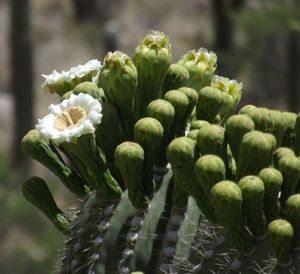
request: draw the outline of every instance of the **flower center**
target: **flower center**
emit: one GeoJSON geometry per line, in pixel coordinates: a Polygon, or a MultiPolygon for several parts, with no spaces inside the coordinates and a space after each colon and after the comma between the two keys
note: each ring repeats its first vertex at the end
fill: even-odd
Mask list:
{"type": "Polygon", "coordinates": [[[74,106],[76,107],[71,107],[67,109],[56,117],[53,125],[57,130],[62,131],[70,127],[78,125],[81,121],[82,119],[86,117],[86,110],[83,108],[79,106],[74,106]]]}

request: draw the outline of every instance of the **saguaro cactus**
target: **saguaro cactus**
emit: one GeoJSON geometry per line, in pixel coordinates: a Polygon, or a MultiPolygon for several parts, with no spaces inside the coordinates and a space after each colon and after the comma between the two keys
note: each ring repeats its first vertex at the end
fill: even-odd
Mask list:
{"type": "Polygon", "coordinates": [[[44,75],[45,81],[43,87],[51,93],[58,93],[60,103],[49,107],[49,114],[38,120],[37,126],[23,137],[22,146],[25,152],[52,171],[69,190],[80,197],[82,201],[76,213],[69,217],[59,209],[45,181],[37,176],[26,179],[22,186],[22,192],[26,199],[43,212],[58,229],[67,235],[58,273],[62,274],[155,273],[225,273],[296,274],[300,267],[299,252],[299,196],[300,160],[296,157],[299,153],[299,119],[297,115],[248,105],[235,114],[235,110],[241,98],[242,83],[215,75],[217,56],[202,48],[184,54],[177,64],[171,64],[171,50],[168,37],[160,32],[151,31],[135,50],[132,58],[120,52],[109,53],[105,58],[103,68],[97,59],[58,74],[55,70],[51,75],[44,75]]]}

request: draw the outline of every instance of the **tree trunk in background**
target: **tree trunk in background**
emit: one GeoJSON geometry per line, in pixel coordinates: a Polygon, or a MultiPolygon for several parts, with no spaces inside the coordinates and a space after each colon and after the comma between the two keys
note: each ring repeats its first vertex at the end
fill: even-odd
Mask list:
{"type": "Polygon", "coordinates": [[[289,111],[295,112],[299,112],[300,111],[299,107],[300,80],[299,81],[300,73],[300,51],[299,47],[300,36],[298,32],[296,31],[291,31],[288,35],[287,55],[288,59],[287,65],[288,65],[287,89],[288,95],[288,107],[289,111]]]}
{"type": "Polygon", "coordinates": [[[33,103],[33,72],[32,49],[30,26],[30,15],[29,0],[11,0],[11,27],[10,38],[11,60],[11,88],[14,99],[14,129],[12,153],[12,159],[14,167],[18,167],[21,170],[27,171],[28,167],[28,158],[23,153],[20,146],[20,142],[22,138],[26,133],[26,132],[32,128],[34,108],[33,103]]]}
{"type": "Polygon", "coordinates": [[[214,17],[215,33],[215,41],[214,45],[216,52],[220,56],[218,64],[218,69],[221,74],[225,73],[226,74],[228,73],[228,69],[226,65],[226,61],[224,62],[226,58],[226,53],[232,51],[234,43],[234,29],[232,17],[232,12],[236,11],[242,7],[245,1],[243,0],[234,0],[230,1],[226,0],[215,0],[212,2],[213,8],[214,17]]]}

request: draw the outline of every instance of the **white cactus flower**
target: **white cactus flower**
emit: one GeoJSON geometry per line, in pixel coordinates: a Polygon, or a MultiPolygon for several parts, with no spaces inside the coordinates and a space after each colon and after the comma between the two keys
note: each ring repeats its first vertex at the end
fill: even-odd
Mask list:
{"type": "Polygon", "coordinates": [[[77,80],[88,77],[87,81],[88,80],[92,80],[96,79],[99,72],[102,67],[101,62],[95,59],[89,61],[85,64],[70,68],[70,70],[66,71],[58,72],[55,70],[50,74],[47,75],[43,74],[42,75],[45,79],[44,83],[42,84],[42,88],[46,89],[47,91],[51,93],[55,92],[64,85],[68,85],[70,88],[79,83],[77,80]]]}
{"type": "Polygon", "coordinates": [[[64,100],[59,104],[49,106],[49,114],[38,120],[36,128],[45,139],[53,141],[56,145],[58,145],[63,142],[69,142],[73,139],[89,133],[94,133],[98,124],[100,124],[102,117],[102,107],[100,102],[87,94],[81,93],[77,95],[72,94],[69,99],[64,100]]]}

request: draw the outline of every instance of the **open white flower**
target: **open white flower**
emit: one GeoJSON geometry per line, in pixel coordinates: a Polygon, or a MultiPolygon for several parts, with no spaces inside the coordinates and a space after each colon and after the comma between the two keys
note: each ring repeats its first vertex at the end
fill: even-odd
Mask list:
{"type": "Polygon", "coordinates": [[[87,62],[86,64],[73,67],[68,71],[63,71],[59,73],[55,70],[50,74],[47,75],[43,74],[42,75],[45,79],[44,83],[42,84],[42,88],[44,88],[51,93],[55,92],[59,92],[59,89],[64,89],[64,87],[69,90],[73,88],[77,84],[82,81],[91,81],[97,78],[97,76],[102,66],[99,60],[94,59],[87,62]]]}
{"type": "Polygon", "coordinates": [[[96,129],[96,125],[100,124],[102,117],[102,107],[100,102],[87,94],[81,93],[77,95],[72,94],[69,99],[67,99],[56,105],[50,104],[49,109],[50,113],[41,119],[39,119],[36,128],[44,138],[52,140],[57,145],[63,142],[70,142],[74,138],[80,137],[82,134],[94,133],[96,129]]]}

